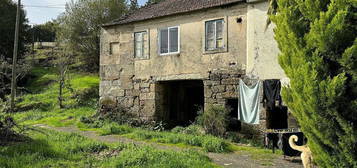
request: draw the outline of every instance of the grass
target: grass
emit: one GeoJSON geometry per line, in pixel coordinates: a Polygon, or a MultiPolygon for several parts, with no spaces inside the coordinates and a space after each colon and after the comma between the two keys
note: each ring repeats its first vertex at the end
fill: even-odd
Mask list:
{"type": "MultiPolygon", "coordinates": [[[[32,71],[34,78],[28,84],[29,88],[32,94],[23,95],[21,102],[18,103],[18,106],[30,106],[36,104],[35,108],[28,111],[14,114],[15,119],[23,124],[29,125],[40,124],[45,124],[58,127],[65,126],[76,126],[84,130],[93,130],[98,132],[102,135],[109,135],[114,134],[137,140],[154,142],[178,146],[181,147],[198,147],[203,149],[208,152],[214,152],[219,153],[236,151],[241,149],[234,148],[232,144],[223,139],[208,135],[185,134],[166,131],[162,132],[152,131],[140,128],[135,128],[125,125],[119,125],[115,123],[106,122],[96,128],[92,128],[85,124],[80,122],[80,118],[84,116],[92,116],[96,111],[96,104],[82,105],[78,105],[78,101],[74,97],[75,94],[84,90],[99,87],[99,77],[95,74],[87,74],[71,73],[70,76],[71,77],[70,84],[74,91],[66,90],[64,93],[66,109],[59,109],[57,100],[58,92],[58,87],[56,71],[52,68],[47,68],[35,67],[32,71]]],[[[93,98],[92,102],[96,102],[97,98],[93,98]]]]}
{"type": "Polygon", "coordinates": [[[136,146],[131,144],[127,145],[121,144],[108,144],[94,141],[73,133],[60,133],[46,130],[46,135],[38,132],[31,132],[30,135],[32,139],[28,142],[16,143],[0,148],[0,167],[15,167],[19,168],[32,167],[36,168],[39,167],[134,167],[132,168],[141,167],[205,167],[209,168],[214,167],[218,167],[211,163],[208,157],[196,151],[184,151],[160,150],[145,146],[136,146]]]}
{"type": "Polygon", "coordinates": [[[92,102],[83,106],[79,106],[75,94],[89,88],[99,88],[99,77],[95,74],[84,74],[70,73],[70,87],[74,90],[65,89],[64,96],[65,101],[64,102],[66,108],[60,110],[58,103],[58,99],[59,85],[56,81],[57,77],[55,69],[49,68],[35,67],[32,71],[33,78],[27,85],[32,94],[27,94],[21,97],[20,102],[16,105],[20,109],[24,109],[31,108],[25,112],[21,112],[14,115],[15,119],[25,124],[31,125],[41,123],[53,126],[64,126],[73,125],[78,122],[80,117],[92,115],[96,112],[96,104],[97,98],[93,98],[85,101],[92,102]]]}
{"type": "Polygon", "coordinates": [[[148,130],[139,128],[135,128],[127,125],[121,125],[114,123],[106,122],[102,127],[98,128],[91,128],[86,125],[82,123],[76,125],[83,130],[87,130],[96,131],[102,135],[120,135],[132,139],[167,144],[174,144],[181,147],[202,147],[205,151],[210,152],[221,153],[230,152],[234,151],[230,147],[230,143],[223,139],[209,135],[193,135],[189,134],[175,133],[167,131],[163,131],[161,132],[148,130]]]}
{"type": "MultiPolygon", "coordinates": [[[[28,85],[33,94],[28,94],[24,96],[18,106],[23,107],[34,105],[36,106],[35,108],[24,112],[15,114],[15,119],[22,122],[22,124],[34,125],[35,124],[45,124],[58,127],[65,126],[76,125],[81,128],[88,129],[88,127],[79,121],[82,116],[92,116],[96,111],[96,105],[79,106],[77,101],[73,97],[74,93],[87,89],[99,87],[99,80],[97,75],[89,74],[70,74],[71,79],[70,84],[74,91],[65,90],[65,104],[67,108],[63,109],[59,109],[57,100],[58,92],[58,84],[54,82],[57,78],[57,76],[54,69],[48,68],[41,68],[37,67],[32,70],[32,73],[35,77],[28,85]]],[[[125,136],[132,139],[148,141],[169,144],[174,144],[180,146],[187,146],[202,147],[205,151],[212,152],[229,152],[229,143],[222,139],[206,135],[193,135],[168,132],[159,132],[130,127],[125,125],[120,125],[113,123],[106,123],[101,127],[96,129],[100,134],[105,135],[115,134],[125,136]]]]}

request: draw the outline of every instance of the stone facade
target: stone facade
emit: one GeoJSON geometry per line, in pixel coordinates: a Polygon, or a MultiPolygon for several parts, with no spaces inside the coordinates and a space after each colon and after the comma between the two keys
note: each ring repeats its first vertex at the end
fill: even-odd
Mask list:
{"type": "MultiPolygon", "coordinates": [[[[247,32],[254,32],[254,30],[247,31],[247,25],[252,25],[247,18],[254,15],[250,15],[248,10],[253,8],[246,3],[240,3],[223,7],[213,8],[177,15],[169,16],[121,25],[116,25],[103,28],[101,35],[100,70],[101,83],[100,84],[100,99],[107,98],[114,100],[130,112],[140,118],[146,120],[159,120],[165,117],[165,109],[163,106],[162,100],[167,98],[163,96],[165,91],[160,85],[161,82],[197,80],[202,81],[204,93],[204,107],[210,104],[226,105],[228,99],[238,99],[238,93],[237,89],[240,78],[248,84],[260,79],[258,70],[265,73],[270,69],[254,69],[254,61],[249,60],[252,56],[247,45],[247,38],[251,37],[247,32]],[[217,19],[224,19],[224,37],[225,49],[215,52],[209,52],[205,51],[205,22],[217,19]],[[158,54],[158,29],[171,26],[179,26],[180,38],[179,46],[181,51],[177,54],[167,55],[162,55],[158,54]],[[145,59],[140,59],[134,58],[134,32],[146,31],[148,35],[149,56],[145,59]],[[110,45],[113,43],[119,44],[119,48],[118,53],[111,53],[110,45]]],[[[265,113],[262,107],[261,120],[263,126],[265,122],[265,113]]],[[[274,76],[274,78],[280,79],[285,77],[280,69],[278,76],[274,76]]],[[[268,58],[264,56],[265,51],[259,53],[261,57],[268,58]]],[[[274,61],[274,65],[277,65],[277,60],[274,61]]]]}

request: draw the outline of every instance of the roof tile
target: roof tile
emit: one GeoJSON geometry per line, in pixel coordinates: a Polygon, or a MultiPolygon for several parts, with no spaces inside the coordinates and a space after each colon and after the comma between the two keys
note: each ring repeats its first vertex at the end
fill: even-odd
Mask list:
{"type": "Polygon", "coordinates": [[[246,0],[165,0],[161,2],[149,5],[143,7],[135,11],[130,14],[115,20],[109,23],[104,25],[105,26],[118,25],[123,24],[150,19],[166,16],[189,12],[204,9],[221,6],[228,5],[234,3],[240,2],[244,2],[246,0]]]}

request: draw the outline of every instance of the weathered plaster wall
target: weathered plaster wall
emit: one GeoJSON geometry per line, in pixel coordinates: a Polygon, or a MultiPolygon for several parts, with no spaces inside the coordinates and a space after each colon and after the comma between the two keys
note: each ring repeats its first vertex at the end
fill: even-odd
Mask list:
{"type": "Polygon", "coordinates": [[[247,74],[258,78],[262,80],[267,79],[285,79],[286,75],[280,66],[278,62],[278,58],[279,50],[276,42],[274,38],[274,33],[273,31],[274,25],[272,24],[266,29],[267,10],[269,5],[267,1],[261,1],[252,2],[248,3],[247,22],[247,65],[246,72],[247,74]]]}
{"type": "MultiPolygon", "coordinates": [[[[157,83],[161,81],[199,79],[203,81],[205,106],[212,104],[225,105],[227,99],[238,98],[237,86],[241,78],[248,84],[257,79],[284,79],[285,76],[277,61],[278,49],[273,36],[272,26],[265,30],[267,2],[248,4],[244,3],[228,7],[205,10],[177,16],[172,16],[130,24],[111,27],[102,30],[101,42],[100,73],[101,78],[100,91],[100,97],[110,97],[142,119],[149,120],[163,117],[165,112],[161,106],[160,99],[164,99],[157,83]],[[226,22],[226,51],[218,53],[205,53],[204,48],[205,21],[224,18],[226,22]],[[180,54],[162,56],[158,54],[158,28],[180,25],[180,54]],[[134,42],[133,32],[148,31],[149,37],[149,59],[134,59],[134,42]],[[119,54],[109,55],[109,46],[110,42],[119,42],[119,54]],[[238,18],[242,18],[242,22],[237,23],[238,18]]],[[[265,126],[266,113],[261,107],[261,127],[265,126]]]]}
{"type": "Polygon", "coordinates": [[[139,31],[148,30],[150,33],[150,59],[146,60],[135,60],[135,78],[145,79],[151,76],[160,78],[162,80],[170,79],[169,80],[185,78],[190,78],[194,79],[201,78],[207,78],[208,71],[213,69],[228,68],[235,68],[240,69],[245,68],[246,58],[246,15],[246,4],[242,4],[224,8],[213,9],[176,16],[167,17],[134,24],[134,31],[139,31]],[[205,21],[213,19],[225,19],[228,37],[227,46],[227,52],[211,54],[204,53],[204,43],[205,21]],[[180,54],[160,56],[158,53],[158,28],[168,27],[169,26],[180,26],[180,54]],[[237,23],[236,18],[243,17],[243,23],[237,23]],[[182,75],[188,75],[183,77],[182,75]]]}
{"type": "Polygon", "coordinates": [[[176,16],[172,16],[131,24],[123,25],[102,29],[101,42],[100,71],[101,80],[100,89],[100,98],[109,97],[116,101],[140,118],[149,120],[155,118],[160,112],[160,105],[156,102],[161,97],[156,82],[161,81],[199,79],[204,80],[205,98],[205,102],[211,104],[225,104],[224,98],[238,97],[234,86],[238,83],[238,79],[244,72],[246,60],[246,15],[247,11],[246,4],[242,3],[234,6],[211,9],[176,16]],[[205,21],[215,19],[225,19],[225,40],[226,48],[224,52],[216,53],[206,53],[204,49],[205,21]],[[170,26],[180,26],[180,54],[168,55],[163,56],[158,54],[158,29],[170,26]],[[134,58],[134,42],[133,33],[140,31],[149,31],[149,46],[150,50],[149,59],[143,60],[134,58]],[[110,45],[111,42],[119,42],[119,54],[109,55],[110,45]],[[237,23],[237,18],[242,18],[242,22],[237,23]]]}

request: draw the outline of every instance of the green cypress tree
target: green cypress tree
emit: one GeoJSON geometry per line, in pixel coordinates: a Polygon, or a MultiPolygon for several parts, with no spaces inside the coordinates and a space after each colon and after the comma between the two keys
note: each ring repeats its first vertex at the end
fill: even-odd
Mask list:
{"type": "Polygon", "coordinates": [[[302,130],[308,139],[308,145],[313,153],[314,161],[321,167],[357,167],[357,136],[356,132],[357,126],[357,40],[357,0],[275,0],[277,6],[271,7],[277,9],[276,13],[271,11],[270,19],[275,23],[275,39],[277,40],[280,51],[279,62],[286,74],[290,79],[290,86],[283,89],[283,98],[297,119],[300,125],[302,130]]]}

